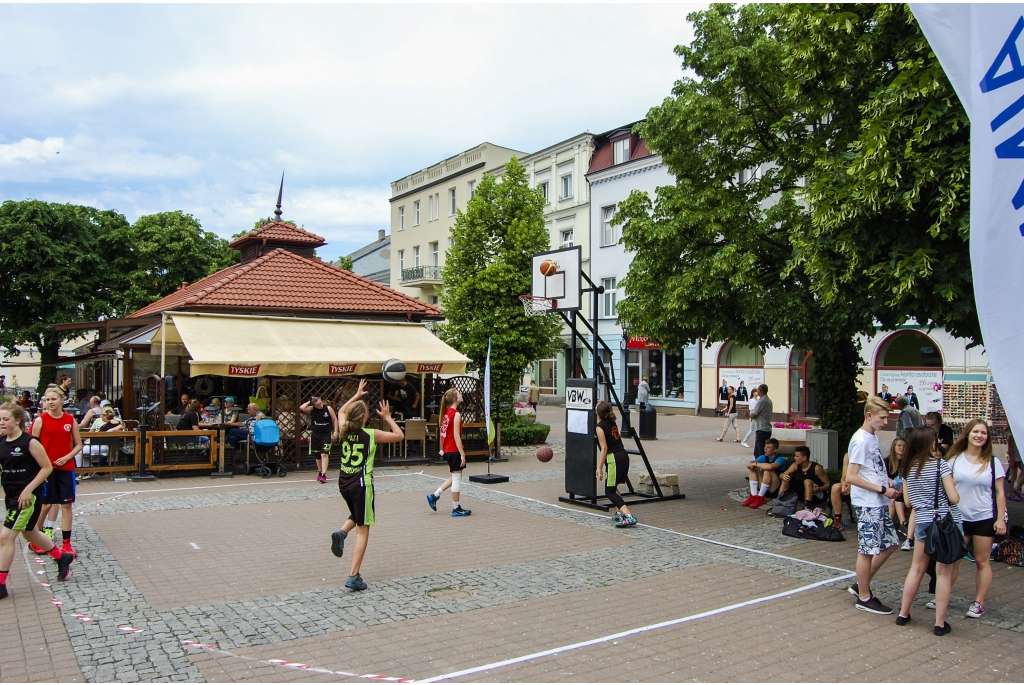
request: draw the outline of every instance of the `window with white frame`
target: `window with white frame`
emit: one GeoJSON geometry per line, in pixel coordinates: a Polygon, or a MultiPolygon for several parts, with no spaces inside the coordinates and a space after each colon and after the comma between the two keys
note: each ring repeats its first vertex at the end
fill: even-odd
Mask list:
{"type": "Polygon", "coordinates": [[[571,172],[568,174],[560,177],[560,199],[568,199],[573,197],[573,177],[571,172]]]}
{"type": "Polygon", "coordinates": [[[614,159],[614,164],[620,164],[629,160],[629,137],[614,141],[613,145],[614,159]]]}
{"type": "Polygon", "coordinates": [[[556,221],[556,237],[561,247],[571,247],[573,244],[575,216],[561,219],[556,221]]]}
{"type": "Polygon", "coordinates": [[[404,250],[398,250],[399,272],[404,271],[405,267],[405,259],[404,250]]]}
{"type": "Polygon", "coordinates": [[[618,281],[614,278],[606,278],[601,280],[604,288],[602,314],[603,318],[615,318],[617,315],[617,293],[616,286],[618,281]]]}
{"type": "Polygon", "coordinates": [[[618,226],[613,225],[612,221],[615,213],[615,206],[602,207],[601,213],[601,229],[602,246],[608,246],[617,244],[619,239],[618,232],[618,226]]]}
{"type": "Polygon", "coordinates": [[[436,295],[431,295],[433,296],[429,296],[429,303],[432,305],[437,306],[439,303],[439,297],[436,295]]]}
{"type": "Polygon", "coordinates": [[[456,213],[456,188],[449,188],[449,216],[454,216],[456,213]]]}
{"type": "Polygon", "coordinates": [[[450,235],[448,238],[448,247],[450,250],[453,246],[453,239],[450,235]]]}
{"type": "Polygon", "coordinates": [[[434,195],[432,194],[428,196],[428,222],[434,220],[434,195]]]}
{"type": "Polygon", "coordinates": [[[468,182],[468,199],[472,199],[475,194],[476,180],[472,180],[468,182]]]}
{"type": "Polygon", "coordinates": [[[418,268],[420,265],[420,246],[414,246],[413,249],[414,268],[418,268]]]}
{"type": "Polygon", "coordinates": [[[439,266],[439,257],[438,242],[433,242],[429,244],[430,256],[430,265],[434,267],[439,266]]]}
{"type": "Polygon", "coordinates": [[[543,197],[546,205],[550,200],[550,183],[551,169],[545,169],[542,171],[535,173],[535,187],[540,190],[542,197],[543,197]]]}
{"type": "Polygon", "coordinates": [[[562,230],[560,233],[560,247],[573,247],[573,229],[569,229],[567,230],[562,230]]]}
{"type": "Polygon", "coordinates": [[[544,181],[537,186],[540,190],[545,203],[546,204],[550,202],[549,187],[549,181],[544,181]]]}
{"type": "Polygon", "coordinates": [[[398,230],[404,230],[405,210],[404,206],[400,206],[398,209],[398,230]]]}
{"type": "Polygon", "coordinates": [[[414,201],[414,226],[420,225],[420,201],[414,201]]]}
{"type": "Polygon", "coordinates": [[[434,206],[432,219],[436,220],[439,219],[440,213],[440,194],[435,192],[434,199],[434,206]]]}

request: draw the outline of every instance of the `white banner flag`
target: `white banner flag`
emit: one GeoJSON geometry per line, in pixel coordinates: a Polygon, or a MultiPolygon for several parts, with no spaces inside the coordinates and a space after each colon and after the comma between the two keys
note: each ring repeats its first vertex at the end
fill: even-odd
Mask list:
{"type": "Polygon", "coordinates": [[[483,383],[484,395],[484,412],[486,416],[486,425],[488,444],[493,444],[495,437],[495,431],[491,415],[491,367],[490,363],[491,345],[491,340],[489,337],[488,342],[488,348],[485,366],[483,383]]]}
{"type": "Polygon", "coordinates": [[[1024,270],[1024,67],[1021,56],[1024,45],[1024,4],[921,4],[909,5],[971,119],[970,247],[976,305],[990,367],[1019,446],[1024,438],[1024,393],[1016,390],[1024,386],[1024,355],[1021,350],[1024,310],[1018,285],[1024,270]]]}

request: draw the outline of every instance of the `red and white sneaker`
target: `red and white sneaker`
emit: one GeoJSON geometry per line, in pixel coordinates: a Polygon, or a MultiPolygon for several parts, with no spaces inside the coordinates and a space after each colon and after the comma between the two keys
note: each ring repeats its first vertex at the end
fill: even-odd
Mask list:
{"type": "Polygon", "coordinates": [[[741,502],[741,506],[745,507],[749,507],[756,498],[756,495],[750,494],[746,499],[741,502]]]}

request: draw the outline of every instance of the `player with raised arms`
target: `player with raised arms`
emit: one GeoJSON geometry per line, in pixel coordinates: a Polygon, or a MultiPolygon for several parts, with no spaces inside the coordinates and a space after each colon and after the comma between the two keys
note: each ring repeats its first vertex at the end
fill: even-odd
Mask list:
{"type": "Polygon", "coordinates": [[[9,402],[0,405],[0,464],[5,501],[6,515],[0,533],[0,600],[9,595],[6,584],[9,571],[15,555],[15,539],[20,532],[25,539],[34,544],[58,562],[58,580],[63,581],[67,578],[70,565],[75,557],[74,553],[63,551],[47,536],[36,529],[40,517],[43,484],[52,471],[52,465],[40,441],[21,429],[26,412],[18,402],[9,402]]]}
{"type": "Polygon", "coordinates": [[[598,459],[597,480],[605,480],[605,493],[616,510],[613,520],[616,527],[625,528],[638,524],[616,489],[618,485],[626,482],[629,469],[629,458],[621,439],[612,405],[606,401],[601,401],[596,405],[595,410],[598,420],[596,432],[600,447],[600,454],[598,459]],[[607,463],[607,478],[605,479],[605,469],[607,463]]]}
{"type": "Polygon", "coordinates": [[[338,419],[333,408],[323,402],[319,396],[313,396],[309,401],[302,404],[300,410],[309,414],[312,428],[309,446],[310,454],[317,453],[321,456],[315,458],[318,468],[317,482],[327,483],[327,473],[332,443],[338,434],[338,419]]]}
{"type": "Polygon", "coordinates": [[[339,490],[351,513],[340,529],[332,534],[331,552],[338,557],[343,556],[344,542],[349,532],[356,528],[357,534],[350,571],[345,587],[355,591],[365,590],[367,585],[360,576],[360,568],[367,546],[370,527],[375,524],[374,494],[372,476],[377,443],[397,443],[404,439],[404,433],[391,416],[388,403],[382,399],[377,410],[381,417],[391,428],[391,432],[365,428],[369,413],[368,405],[360,399],[365,395],[365,381],[361,380],[356,393],[341,407],[340,461],[339,490]]]}
{"type": "Polygon", "coordinates": [[[462,415],[459,409],[464,397],[458,390],[451,388],[445,392],[439,409],[441,416],[439,431],[443,456],[448,463],[451,475],[434,493],[427,495],[428,504],[436,512],[438,500],[446,489],[451,488],[453,512],[452,517],[470,516],[471,510],[463,508],[460,502],[461,481],[462,473],[466,466],[465,451],[462,440],[462,415]]]}

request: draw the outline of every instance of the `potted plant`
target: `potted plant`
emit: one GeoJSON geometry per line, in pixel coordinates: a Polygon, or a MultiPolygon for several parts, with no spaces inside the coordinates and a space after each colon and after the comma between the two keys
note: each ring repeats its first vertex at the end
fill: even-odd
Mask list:
{"type": "Polygon", "coordinates": [[[773,422],[772,437],[779,441],[779,452],[783,454],[792,454],[796,446],[806,444],[806,432],[814,427],[801,421],[793,421],[788,423],[780,422],[773,422]]]}
{"type": "Polygon", "coordinates": [[[523,421],[531,423],[535,422],[536,418],[536,412],[530,404],[521,402],[517,402],[514,407],[515,414],[520,417],[523,421]]]}

